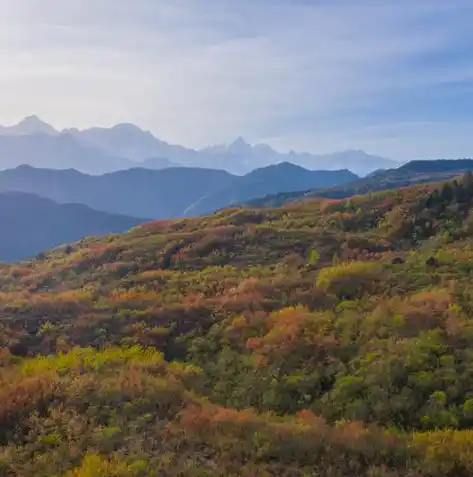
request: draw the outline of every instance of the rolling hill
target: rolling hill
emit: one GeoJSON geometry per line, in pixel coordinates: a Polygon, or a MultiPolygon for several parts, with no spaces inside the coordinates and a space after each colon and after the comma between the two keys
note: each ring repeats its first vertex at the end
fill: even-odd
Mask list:
{"type": "Polygon", "coordinates": [[[473,176],[467,173],[453,181],[424,184],[345,199],[313,199],[273,209],[229,209],[208,216],[147,223],[123,234],[83,240],[70,250],[63,247],[45,253],[37,260],[0,266],[0,471],[25,477],[84,476],[150,477],[155,476],[230,476],[419,477],[470,476],[473,471],[473,353],[472,300],[473,246],[473,176]]]}
{"type": "Polygon", "coordinates": [[[143,221],[135,218],[99,212],[79,204],[70,204],[60,205],[50,200],[29,194],[11,192],[9,193],[0,193],[0,222],[2,229],[0,240],[0,261],[13,261],[33,257],[40,252],[68,243],[76,241],[88,236],[123,232],[143,221]]]}

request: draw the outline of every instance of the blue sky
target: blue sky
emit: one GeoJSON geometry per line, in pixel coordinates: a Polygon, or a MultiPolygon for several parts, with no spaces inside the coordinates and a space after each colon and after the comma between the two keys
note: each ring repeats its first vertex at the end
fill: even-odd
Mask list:
{"type": "Polygon", "coordinates": [[[242,135],[251,142],[266,142],[281,150],[306,150],[320,153],[355,148],[397,159],[473,156],[473,0],[312,0],[0,0],[0,123],[10,124],[29,114],[37,114],[57,127],[107,125],[132,121],[167,141],[195,147],[224,142],[242,135]]]}

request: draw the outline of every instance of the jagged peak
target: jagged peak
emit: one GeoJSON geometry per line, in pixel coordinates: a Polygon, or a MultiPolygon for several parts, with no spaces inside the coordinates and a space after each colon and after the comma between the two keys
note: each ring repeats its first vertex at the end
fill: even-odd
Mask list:
{"type": "Polygon", "coordinates": [[[228,151],[239,152],[247,151],[253,148],[252,147],[249,143],[248,143],[241,137],[239,137],[233,141],[228,147],[228,151]]]}
{"type": "Polygon", "coordinates": [[[48,124],[36,115],[30,115],[25,117],[17,124],[26,124],[30,123],[39,124],[48,124]]]}
{"type": "Polygon", "coordinates": [[[58,134],[55,128],[40,118],[36,115],[27,116],[15,125],[7,128],[9,130],[14,134],[22,135],[25,134],[35,134],[40,133],[52,135],[58,134]]]}

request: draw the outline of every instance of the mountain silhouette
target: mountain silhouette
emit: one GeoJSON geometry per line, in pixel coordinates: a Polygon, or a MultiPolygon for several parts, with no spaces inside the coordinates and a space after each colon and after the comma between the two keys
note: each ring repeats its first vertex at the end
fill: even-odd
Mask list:
{"type": "Polygon", "coordinates": [[[26,165],[0,172],[0,191],[12,190],[40,195],[60,203],[81,203],[98,210],[132,216],[161,219],[202,214],[243,201],[282,191],[304,190],[316,187],[328,187],[357,179],[356,175],[348,171],[311,171],[286,163],[257,170],[244,176],[237,176],[221,170],[198,168],[168,168],[160,170],[137,168],[99,175],[87,175],[73,169],[63,170],[39,169],[26,165]]]}
{"type": "Polygon", "coordinates": [[[47,134],[53,136],[59,134],[53,127],[45,122],[35,115],[26,117],[17,124],[12,126],[0,126],[0,135],[6,135],[21,136],[35,134],[47,134]]]}
{"type": "Polygon", "coordinates": [[[243,206],[256,207],[277,207],[289,202],[309,197],[322,197],[339,199],[372,192],[406,187],[416,183],[426,183],[455,178],[469,171],[473,171],[473,160],[469,159],[445,160],[419,160],[411,161],[395,169],[379,170],[365,177],[343,183],[332,187],[311,189],[287,192],[280,191],[279,193],[273,194],[247,201],[241,201],[243,206]]]}
{"type": "Polygon", "coordinates": [[[347,170],[333,171],[311,171],[287,162],[258,169],[238,178],[233,184],[214,192],[210,193],[186,210],[187,214],[197,215],[207,213],[217,209],[226,207],[255,198],[283,192],[301,191],[316,187],[324,188],[342,184],[358,179],[358,176],[347,170]]]}
{"type": "Polygon", "coordinates": [[[135,163],[126,158],[110,156],[107,152],[78,141],[68,133],[55,135],[40,133],[26,135],[0,135],[0,169],[6,169],[15,167],[19,165],[26,164],[37,167],[56,169],[64,169],[73,168],[85,173],[97,174],[134,167],[135,163]]]}
{"type": "Polygon", "coordinates": [[[40,252],[63,244],[77,241],[87,236],[123,232],[145,220],[125,216],[100,212],[81,204],[58,204],[51,200],[30,194],[15,192],[2,192],[0,196],[0,222],[2,226],[2,233],[0,237],[0,261],[12,261],[19,260],[34,256],[40,252]]]}

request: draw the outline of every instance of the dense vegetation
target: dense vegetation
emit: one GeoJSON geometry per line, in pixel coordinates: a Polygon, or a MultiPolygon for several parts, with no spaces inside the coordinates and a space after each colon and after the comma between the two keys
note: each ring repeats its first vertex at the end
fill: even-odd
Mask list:
{"type": "Polygon", "coordinates": [[[319,476],[464,477],[473,475],[473,177],[468,173],[452,183],[422,185],[343,200],[314,200],[269,210],[226,210],[207,217],[149,223],[126,234],[87,240],[49,252],[37,260],[2,267],[0,277],[0,476],[75,476],[319,476]]]}

